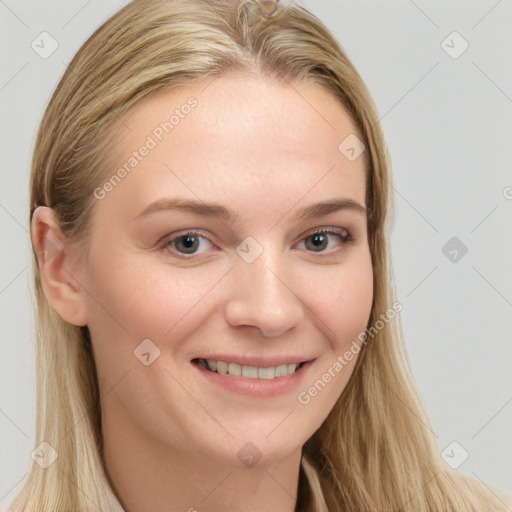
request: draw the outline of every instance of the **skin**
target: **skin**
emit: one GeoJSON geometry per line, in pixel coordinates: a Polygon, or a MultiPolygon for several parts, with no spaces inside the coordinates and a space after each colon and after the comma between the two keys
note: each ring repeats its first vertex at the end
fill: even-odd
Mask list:
{"type": "Polygon", "coordinates": [[[152,94],[129,109],[115,127],[116,164],[104,174],[107,180],[145,141],[155,128],[193,95],[199,103],[105,198],[96,201],[86,258],[61,233],[49,208],[38,208],[32,222],[32,240],[39,253],[52,241],[56,253],[40,263],[44,291],[53,307],[69,323],[89,326],[99,378],[106,469],[117,496],[127,512],[181,510],[235,511],[294,510],[302,446],[321,425],[345,387],[355,363],[356,356],[305,406],[296,397],[321,377],[367,325],[373,297],[373,277],[365,215],[349,209],[299,221],[293,219],[295,211],[314,202],[345,197],[365,206],[365,168],[363,156],[351,162],[337,149],[342,139],[357,132],[345,109],[333,95],[311,81],[293,85],[259,75],[231,74],[180,89],[152,94]],[[214,350],[230,354],[265,355],[299,354],[315,360],[298,388],[275,397],[250,397],[207,383],[190,361],[192,357],[214,350]],[[138,219],[140,211],[159,198],[178,197],[220,203],[239,213],[234,223],[179,211],[163,211],[138,219]],[[184,246],[158,243],[170,235],[188,229],[201,230],[197,254],[179,254],[184,246]],[[311,248],[311,235],[324,226],[347,229],[354,240],[348,243],[334,233],[326,236],[320,253],[311,248]],[[144,339],[151,339],[161,354],[147,367],[133,353],[144,339]],[[262,247],[262,254],[249,264],[235,250],[249,235],[262,247]],[[248,441],[262,454],[256,465],[248,468],[236,455],[248,441]]]}

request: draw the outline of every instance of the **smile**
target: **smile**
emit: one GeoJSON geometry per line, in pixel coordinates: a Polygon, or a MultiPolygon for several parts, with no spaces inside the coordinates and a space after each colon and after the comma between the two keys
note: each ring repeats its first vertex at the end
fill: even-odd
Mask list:
{"type": "Polygon", "coordinates": [[[193,361],[209,371],[223,375],[228,375],[250,379],[270,380],[281,377],[285,377],[293,374],[306,363],[306,362],[282,364],[272,367],[259,367],[242,365],[233,362],[229,363],[215,360],[198,358],[193,361]]]}

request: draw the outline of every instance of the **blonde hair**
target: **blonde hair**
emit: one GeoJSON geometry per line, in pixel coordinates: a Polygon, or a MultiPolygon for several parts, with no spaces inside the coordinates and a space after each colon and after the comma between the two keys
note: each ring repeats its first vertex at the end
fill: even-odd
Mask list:
{"type": "MultiPolygon", "coordinates": [[[[205,78],[236,71],[269,74],[293,84],[305,80],[316,81],[337,97],[351,116],[366,147],[368,232],[374,275],[374,300],[368,326],[374,325],[395,301],[386,239],[392,212],[390,163],[374,104],[360,76],[325,26],[303,7],[292,2],[270,20],[261,16],[249,0],[137,0],[128,4],[101,26],[79,50],[63,76],[43,116],[34,151],[31,172],[30,218],[38,205],[54,208],[64,235],[85,244],[94,204],[93,192],[102,182],[105,172],[109,129],[121,113],[152,92],[180,87],[205,78]]],[[[452,470],[442,460],[409,370],[403,347],[399,321],[396,316],[364,344],[349,383],[325,421],[304,446],[296,511],[412,512],[506,510],[504,495],[452,470]]],[[[99,389],[88,329],[67,324],[50,306],[42,290],[37,258],[34,250],[34,281],[37,300],[36,385],[36,446],[44,440],[58,451],[59,456],[47,470],[33,463],[25,483],[8,510],[15,511],[57,511],[114,510],[110,486],[103,462],[99,389]]]]}

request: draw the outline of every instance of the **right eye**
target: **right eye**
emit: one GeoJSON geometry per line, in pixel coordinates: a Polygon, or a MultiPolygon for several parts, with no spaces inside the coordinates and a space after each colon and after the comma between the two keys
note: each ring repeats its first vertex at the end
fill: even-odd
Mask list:
{"type": "Polygon", "coordinates": [[[170,248],[175,252],[184,255],[193,255],[200,254],[206,250],[208,250],[208,246],[203,250],[197,250],[203,247],[206,243],[200,241],[204,241],[211,246],[214,246],[208,239],[199,233],[194,231],[183,231],[165,238],[160,244],[160,248],[167,250],[170,248]]]}

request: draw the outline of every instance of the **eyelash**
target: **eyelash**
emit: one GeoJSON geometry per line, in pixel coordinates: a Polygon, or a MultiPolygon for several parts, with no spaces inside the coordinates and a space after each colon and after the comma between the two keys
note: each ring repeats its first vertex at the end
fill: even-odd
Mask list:
{"type": "MultiPolygon", "coordinates": [[[[339,237],[342,245],[345,245],[355,241],[350,232],[346,228],[332,227],[326,227],[322,228],[318,228],[307,233],[299,242],[303,242],[308,238],[314,235],[321,234],[335,235],[339,237]]],[[[171,245],[178,240],[187,236],[196,237],[201,237],[206,239],[213,244],[208,238],[198,231],[190,230],[192,231],[182,231],[172,236],[172,238],[164,238],[162,242],[159,243],[159,249],[168,250],[171,245]]],[[[187,258],[191,258],[198,255],[197,253],[183,253],[177,252],[176,254],[180,257],[187,258]]],[[[333,252],[332,251],[307,251],[307,252],[322,254],[333,252]]]]}

